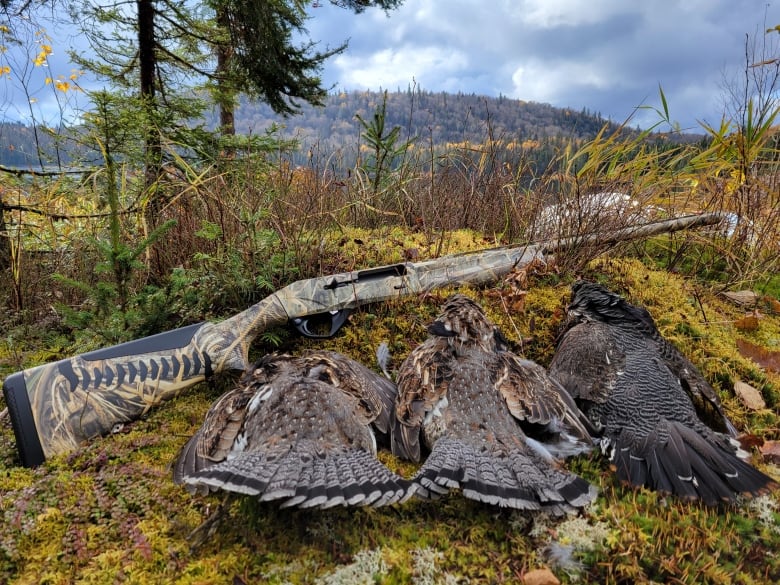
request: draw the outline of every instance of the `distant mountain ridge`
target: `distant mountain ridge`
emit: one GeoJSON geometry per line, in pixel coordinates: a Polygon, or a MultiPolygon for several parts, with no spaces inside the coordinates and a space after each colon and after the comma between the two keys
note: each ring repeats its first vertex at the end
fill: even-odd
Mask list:
{"type": "MultiPolygon", "coordinates": [[[[584,109],[580,111],[505,97],[491,97],[473,94],[434,92],[410,89],[406,91],[387,92],[386,113],[386,128],[400,126],[403,139],[414,137],[439,144],[469,142],[480,143],[489,138],[511,140],[539,140],[551,137],[583,139],[591,138],[608,122],[598,114],[584,109]]],[[[328,97],[324,107],[303,106],[301,115],[285,119],[276,116],[267,104],[243,102],[236,115],[237,132],[259,132],[274,123],[285,125],[284,135],[296,136],[302,139],[323,141],[330,146],[342,145],[355,142],[361,130],[356,114],[369,121],[382,103],[384,92],[362,91],[332,93],[328,97]]]]}
{"type": "MultiPolygon", "coordinates": [[[[435,93],[411,88],[406,91],[387,92],[385,124],[388,130],[399,125],[401,140],[413,138],[426,144],[482,144],[488,139],[523,142],[543,142],[550,139],[567,140],[586,140],[592,138],[608,123],[613,131],[620,125],[584,108],[580,111],[500,96],[492,97],[473,94],[435,93]]],[[[325,151],[357,146],[362,128],[356,116],[370,121],[382,103],[383,92],[351,91],[332,93],[322,108],[303,104],[299,115],[286,118],[276,115],[266,103],[242,100],[236,112],[237,133],[260,134],[276,123],[282,137],[298,138],[304,148],[315,144],[325,151]]],[[[38,167],[38,141],[47,163],[71,164],[73,158],[61,152],[59,160],[53,156],[54,140],[46,133],[33,131],[32,127],[13,122],[0,122],[0,164],[9,167],[38,167]]],[[[211,112],[204,121],[207,127],[214,128],[218,122],[216,112],[211,112]]],[[[679,140],[693,139],[682,135],[679,140]]]]}

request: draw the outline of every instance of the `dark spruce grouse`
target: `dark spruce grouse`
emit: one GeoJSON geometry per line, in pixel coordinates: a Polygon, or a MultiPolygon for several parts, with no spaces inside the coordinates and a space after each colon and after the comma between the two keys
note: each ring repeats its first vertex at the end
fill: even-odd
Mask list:
{"type": "Polygon", "coordinates": [[[633,305],[599,284],[580,281],[573,285],[567,320],[549,369],[550,374],[563,384],[602,434],[602,445],[622,482],[635,486],[642,486],[691,500],[699,499],[709,505],[733,501],[738,494],[761,494],[776,486],[775,481],[746,462],[748,455],[735,440],[736,430],[724,413],[716,393],[692,363],[661,335],[647,310],[633,305]]]}

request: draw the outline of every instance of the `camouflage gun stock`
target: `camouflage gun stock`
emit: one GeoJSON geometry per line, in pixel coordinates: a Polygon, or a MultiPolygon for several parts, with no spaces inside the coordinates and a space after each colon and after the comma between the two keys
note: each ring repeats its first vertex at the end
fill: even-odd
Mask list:
{"type": "Polygon", "coordinates": [[[483,284],[498,281],[512,270],[555,252],[584,243],[605,244],[716,223],[723,219],[720,214],[701,214],[620,230],[607,234],[565,239],[517,247],[506,247],[453,255],[416,263],[403,263],[298,281],[277,291],[241,313],[219,323],[204,322],[32,368],[8,376],[2,385],[22,464],[34,467],[55,454],[70,452],[86,440],[109,433],[118,424],[137,419],[151,408],[215,374],[229,370],[247,369],[249,347],[258,334],[270,328],[291,322],[305,335],[316,336],[311,324],[324,319],[328,328],[324,336],[333,335],[344,322],[349,311],[357,307],[460,283],[483,284]]]}

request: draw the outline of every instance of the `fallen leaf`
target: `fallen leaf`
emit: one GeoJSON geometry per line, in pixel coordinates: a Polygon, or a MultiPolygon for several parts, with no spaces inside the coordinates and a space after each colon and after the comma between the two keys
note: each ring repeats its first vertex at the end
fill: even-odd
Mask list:
{"type": "Polygon", "coordinates": [[[524,575],[523,580],[524,585],[560,585],[560,582],[554,574],[550,570],[545,568],[546,569],[537,569],[529,571],[524,575]]]}
{"type": "Polygon", "coordinates": [[[755,448],[760,448],[765,442],[764,438],[754,434],[746,434],[738,435],[737,440],[742,448],[747,451],[751,451],[755,448]]]}
{"type": "Polygon", "coordinates": [[[529,263],[520,268],[513,270],[505,277],[504,282],[515,288],[523,290],[527,288],[528,284],[529,275],[544,275],[547,271],[547,266],[546,262],[538,258],[533,258],[529,263]]]}
{"type": "Polygon", "coordinates": [[[507,303],[511,311],[516,314],[524,314],[525,312],[526,301],[527,291],[516,291],[511,294],[507,296],[507,303]]]}
{"type": "Polygon", "coordinates": [[[737,339],[737,346],[741,355],[754,361],[760,366],[772,372],[780,372],[780,352],[776,351],[772,351],[752,343],[743,339],[737,339]]]}
{"type": "Polygon", "coordinates": [[[749,384],[741,381],[736,381],[734,387],[735,392],[745,406],[752,410],[761,410],[765,408],[766,404],[759,390],[758,390],[749,384]]]}
{"type": "Polygon", "coordinates": [[[416,248],[407,248],[403,250],[404,258],[408,261],[414,261],[418,260],[419,256],[419,250],[416,248]]]}
{"type": "Polygon", "coordinates": [[[753,306],[756,304],[759,297],[757,293],[749,290],[744,290],[742,291],[728,291],[721,293],[721,295],[736,304],[742,306],[753,306]]]}
{"type": "Polygon", "coordinates": [[[776,314],[780,314],[780,300],[777,299],[768,295],[762,296],[762,300],[768,309],[772,312],[776,314]]]}
{"type": "Polygon", "coordinates": [[[780,441],[768,440],[770,441],[765,441],[763,445],[759,449],[761,453],[765,460],[771,462],[776,463],[780,463],[780,441]]]}
{"type": "Polygon", "coordinates": [[[738,319],[734,324],[736,328],[742,331],[756,331],[759,327],[759,315],[755,312],[746,315],[746,316],[741,319],[738,319]]]}

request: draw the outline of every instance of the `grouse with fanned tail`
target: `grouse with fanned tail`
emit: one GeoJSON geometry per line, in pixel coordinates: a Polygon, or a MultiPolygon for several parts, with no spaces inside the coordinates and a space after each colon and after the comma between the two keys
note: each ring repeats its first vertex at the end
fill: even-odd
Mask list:
{"type": "Polygon", "coordinates": [[[569,391],[592,422],[603,433],[602,446],[608,454],[620,481],[635,486],[641,486],[693,500],[700,499],[710,505],[734,500],[737,494],[760,494],[776,486],[775,481],[746,462],[748,455],[734,439],[737,431],[725,415],[716,393],[692,363],[661,335],[648,311],[634,305],[598,284],[580,281],[573,285],[567,320],[549,370],[569,391]]]}
{"type": "Polygon", "coordinates": [[[544,368],[509,351],[507,341],[475,302],[460,293],[446,300],[442,313],[428,328],[429,338],[412,351],[398,371],[398,395],[391,447],[396,455],[415,461],[421,460],[421,443],[432,451],[415,477],[419,494],[434,497],[459,487],[465,497],[494,505],[562,514],[586,505],[595,498],[596,490],[585,480],[562,469],[555,457],[588,450],[592,445],[586,421],[564,389],[548,376],[544,368]],[[531,438],[527,433],[534,433],[539,439],[531,438]]]}
{"type": "Polygon", "coordinates": [[[396,390],[394,383],[346,356],[330,351],[312,351],[299,356],[274,354],[261,358],[243,376],[238,386],[221,397],[209,410],[201,427],[182,449],[174,467],[174,481],[202,493],[217,489],[258,496],[261,501],[281,500],[282,507],[292,506],[325,508],[338,505],[364,505],[379,506],[403,501],[413,493],[415,486],[386,468],[376,457],[375,431],[384,434],[389,433],[396,390]]]}

